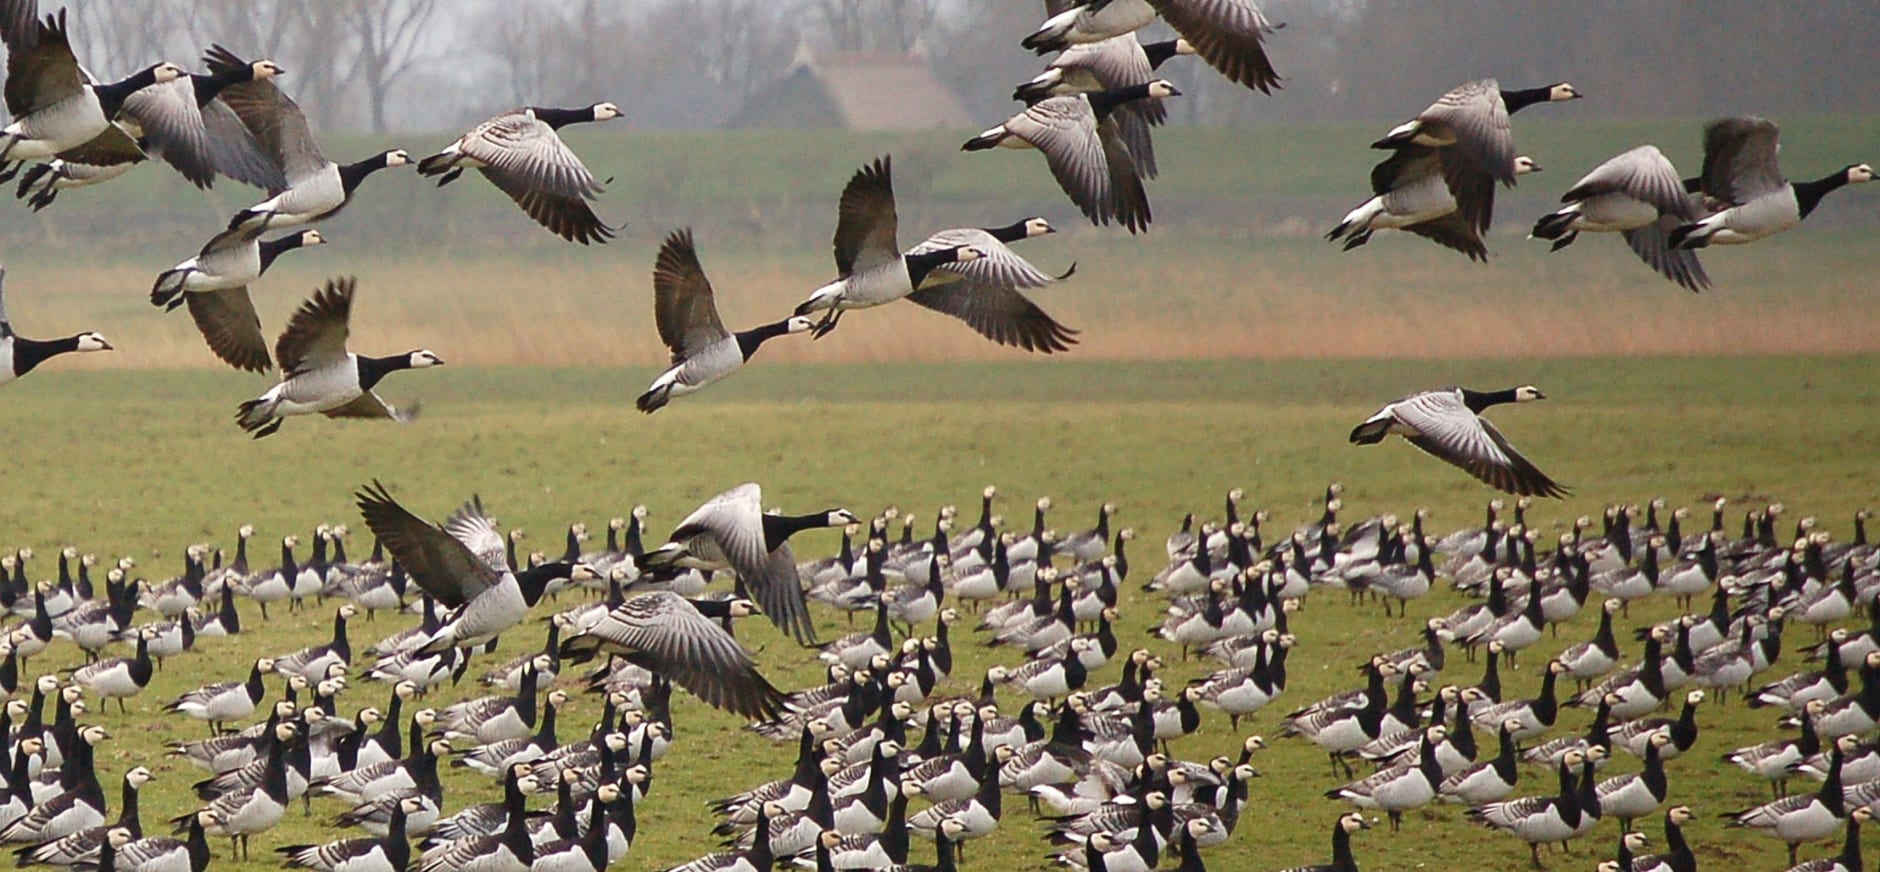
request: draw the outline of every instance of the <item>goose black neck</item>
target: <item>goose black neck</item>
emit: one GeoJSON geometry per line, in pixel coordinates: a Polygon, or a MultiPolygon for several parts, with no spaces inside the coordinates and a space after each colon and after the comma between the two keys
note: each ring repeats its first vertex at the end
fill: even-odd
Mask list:
{"type": "Polygon", "coordinates": [[[1536,88],[1513,90],[1502,89],[1500,93],[1506,108],[1506,112],[1511,115],[1526,107],[1549,100],[1553,89],[1551,85],[1536,88]]]}
{"type": "Polygon", "coordinates": [[[1144,44],[1142,48],[1147,58],[1151,69],[1157,69],[1168,60],[1178,54],[1178,46],[1179,40],[1167,40],[1144,44]]]}
{"type": "Polygon", "coordinates": [[[73,336],[52,340],[33,340],[15,336],[13,340],[13,367],[15,376],[23,376],[44,361],[58,355],[78,351],[80,335],[73,336]]]}
{"type": "Polygon", "coordinates": [[[1022,219],[1010,224],[997,227],[979,228],[996,239],[1007,244],[1023,240],[1029,238],[1029,223],[1031,219],[1022,219]]]}
{"type": "Polygon", "coordinates": [[[773,551],[795,534],[804,530],[830,526],[829,518],[835,513],[831,510],[799,515],[762,515],[766,551],[773,551]]]}
{"type": "Polygon", "coordinates": [[[1512,388],[1503,390],[1488,392],[1479,392],[1464,388],[1460,390],[1465,404],[1472,412],[1479,414],[1484,410],[1496,405],[1510,403],[1516,401],[1516,389],[1512,388]]]}
{"type": "Polygon", "coordinates": [[[272,264],[281,254],[303,246],[305,242],[306,233],[294,233],[276,239],[266,240],[259,243],[260,261],[260,272],[265,274],[272,264]]]}
{"type": "Polygon", "coordinates": [[[254,80],[255,74],[253,64],[245,64],[215,71],[210,75],[190,74],[191,83],[198,108],[205,107],[229,86],[254,80]]]}
{"type": "Polygon", "coordinates": [[[387,375],[392,372],[412,368],[412,355],[408,353],[383,357],[357,356],[358,383],[363,391],[371,391],[387,375]]]}
{"type": "Polygon", "coordinates": [[[596,122],[593,107],[571,108],[537,107],[528,107],[528,111],[533,113],[536,119],[556,130],[570,124],[596,122]]]}
{"type": "Polygon", "coordinates": [[[919,287],[929,273],[935,269],[957,260],[961,247],[951,247],[928,252],[921,252],[904,255],[903,259],[912,287],[919,287]]]}
{"type": "Polygon", "coordinates": [[[1792,183],[1801,217],[1807,218],[1827,194],[1848,184],[1850,168],[1845,168],[1818,180],[1792,183]]]}
{"type": "Polygon", "coordinates": [[[339,165],[338,170],[343,189],[349,196],[366,177],[389,166],[389,157],[393,152],[387,151],[351,164],[339,165]]]}
{"type": "Polygon", "coordinates": [[[1345,829],[1341,822],[1334,825],[1332,839],[1332,867],[1336,870],[1351,870],[1356,868],[1350,845],[1350,835],[1345,829]]]}
{"type": "Polygon", "coordinates": [[[786,319],[734,333],[734,337],[737,343],[742,357],[745,361],[749,361],[763,343],[769,340],[789,333],[790,319],[786,319]]]}
{"type": "Polygon", "coordinates": [[[160,65],[152,65],[124,79],[115,82],[91,86],[92,90],[107,120],[115,120],[128,96],[142,89],[156,84],[156,71],[160,65]]]}
{"type": "Polygon", "coordinates": [[[1089,103],[1098,120],[1104,120],[1119,106],[1129,102],[1149,98],[1151,84],[1144,83],[1127,87],[1094,92],[1086,95],[1089,103]]]}

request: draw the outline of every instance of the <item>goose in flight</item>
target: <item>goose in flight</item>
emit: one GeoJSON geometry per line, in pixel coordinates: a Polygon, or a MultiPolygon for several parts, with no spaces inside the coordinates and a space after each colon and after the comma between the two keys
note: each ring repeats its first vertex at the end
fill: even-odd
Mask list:
{"type": "Polygon", "coordinates": [[[1809,216],[1827,194],[1846,185],[1873,181],[1876,177],[1870,164],[1853,164],[1817,180],[1791,183],[1783,175],[1777,162],[1779,129],[1774,122],[1759,117],[1723,118],[1705,126],[1705,160],[1697,186],[1713,213],[1670,232],[1669,243],[1679,249],[1696,249],[1712,244],[1746,244],[1794,228],[1809,216]]]}
{"type": "Polygon", "coordinates": [[[715,496],[682,520],[664,545],[645,554],[639,565],[644,569],[697,569],[706,571],[731,570],[774,624],[806,646],[817,643],[788,539],[802,530],[825,527],[841,527],[860,522],[849,510],[838,508],[802,515],[765,514],[760,486],[755,483],[745,483],[715,496]]]}
{"type": "Polygon", "coordinates": [[[1530,236],[1553,241],[1553,251],[1571,244],[1580,232],[1618,232],[1641,259],[1666,278],[1696,293],[1709,286],[1709,280],[1694,253],[1672,248],[1668,237],[1678,226],[1698,220],[1702,207],[1686,190],[1674,165],[1653,145],[1642,145],[1609,159],[1583,177],[1560,198],[1565,206],[1538,219],[1530,236]]]}
{"type": "Polygon", "coordinates": [[[90,331],[55,340],[33,340],[22,337],[15,333],[6,309],[4,293],[5,268],[0,267],[0,385],[5,385],[27,374],[49,358],[63,353],[107,351],[114,349],[102,335],[90,331]]]}
{"type": "Polygon", "coordinates": [[[683,686],[714,707],[757,720],[775,719],[783,709],[784,695],[759,673],[749,655],[719,623],[705,616],[689,600],[667,590],[633,595],[562,643],[561,656],[572,663],[586,662],[599,654],[613,654],[683,686]]]}
{"type": "Polygon", "coordinates": [[[1425,452],[1466,471],[1476,478],[1504,492],[1527,496],[1564,497],[1569,491],[1549,478],[1513,447],[1493,424],[1479,415],[1494,405],[1545,400],[1545,395],[1531,385],[1482,393],[1465,388],[1447,388],[1416,393],[1389,403],[1350,432],[1350,443],[1362,445],[1376,444],[1395,433],[1425,452]]]}
{"type": "Polygon", "coordinates": [[[186,305],[195,325],[217,357],[238,369],[263,373],[271,367],[268,347],[247,286],[266,272],[283,252],[326,242],[318,230],[310,229],[263,241],[259,230],[224,231],[211,238],[197,255],[158,275],[150,295],[151,304],[170,310],[186,305]]]}
{"type": "Polygon", "coordinates": [[[347,342],[355,282],[351,277],[330,281],[297,309],[276,343],[276,357],[283,380],[261,397],[242,403],[236,416],[240,426],[258,439],[276,432],[286,417],[318,413],[335,418],[384,419],[407,423],[416,417],[417,405],[401,410],[386,403],[373,391],[382,378],[393,371],[442,365],[444,361],[431,351],[422,349],[385,357],[369,357],[348,351],[347,342]]]}
{"type": "Polygon", "coordinates": [[[557,134],[565,125],[617,119],[623,115],[614,103],[604,102],[581,108],[525,107],[501,114],[478,125],[442,151],[419,161],[417,169],[422,176],[439,177],[439,187],[457,179],[465,168],[475,168],[538,223],[571,243],[607,242],[616,232],[597,217],[587,202],[602,192],[602,185],[557,134]]]}
{"type": "Polygon", "coordinates": [[[662,408],[673,399],[694,393],[739,371],[763,343],[778,336],[807,331],[815,326],[808,317],[796,316],[734,333],[725,328],[716,309],[714,291],[699,262],[690,228],[672,232],[662,245],[657,256],[653,277],[656,326],[661,339],[671,352],[671,365],[636,400],[636,409],[649,414],[662,408]]]}
{"type": "Polygon", "coordinates": [[[377,480],[355,493],[356,502],[369,529],[408,576],[439,603],[457,611],[414,650],[423,655],[486,644],[525,619],[550,582],[558,579],[576,582],[598,578],[590,567],[560,560],[518,571],[508,568],[504,539],[477,498],[463,505],[440,526],[423,520],[399,504],[377,480]]]}
{"type": "Polygon", "coordinates": [[[1193,47],[1196,54],[1226,77],[1240,85],[1266,93],[1280,87],[1281,79],[1265,52],[1264,39],[1278,31],[1252,0],[1046,0],[1047,20],[1021,42],[1023,46],[1041,54],[1132,33],[1152,23],[1158,16],[1193,47]]]}
{"type": "Polygon", "coordinates": [[[915,304],[962,320],[973,330],[996,343],[1044,353],[1067,350],[1076,343],[1077,331],[1063,326],[1020,291],[1046,287],[1074,273],[1074,265],[1061,276],[1049,276],[1012,250],[1007,244],[1056,232],[1042,217],[1031,217],[999,228],[954,228],[933,234],[908,252],[910,256],[966,246],[985,254],[982,258],[951,263],[930,271],[908,299],[915,304]]]}

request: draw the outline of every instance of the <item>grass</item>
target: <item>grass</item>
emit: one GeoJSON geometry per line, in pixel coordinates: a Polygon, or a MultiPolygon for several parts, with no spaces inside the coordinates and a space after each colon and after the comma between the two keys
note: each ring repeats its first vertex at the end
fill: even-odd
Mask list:
{"type": "MultiPolygon", "coordinates": [[[[1246,487],[1246,507],[1272,510],[1275,531],[1318,516],[1316,501],[1330,479],[1347,484],[1346,518],[1429,507],[1438,531],[1475,523],[1487,494],[1465,476],[1398,443],[1362,450],[1344,444],[1344,432],[1385,397],[1437,383],[1537,383],[1552,399],[1495,415],[1508,437],[1577,493],[1532,515],[1548,534],[1612,501],[1654,498],[1700,507],[1718,493],[1745,505],[1776,498],[1846,535],[1848,516],[1877,493],[1869,443],[1877,421],[1873,356],[1493,361],[1181,361],[762,366],[648,420],[628,406],[651,368],[448,368],[396,377],[383,388],[393,400],[423,397],[427,414],[409,428],[299,420],[254,445],[227,420],[255,382],[227,372],[76,372],[62,362],[6,389],[9,470],[0,519],[8,544],[34,546],[33,576],[49,575],[58,546],[70,543],[105,557],[130,554],[152,581],[174,573],[187,542],[231,543],[237,524],[257,524],[256,560],[268,563],[279,536],[325,522],[358,523],[349,492],[379,476],[417,513],[437,518],[474,492],[540,549],[557,551],[568,522],[600,523],[644,502],[659,534],[704,497],[745,479],[764,483],[767,502],[800,511],[839,504],[869,514],[893,503],[919,515],[923,531],[939,504],[971,505],[983,484],[998,483],[1006,516],[1024,528],[1034,496],[1055,498],[1054,527],[1081,530],[1105,498],[1122,503],[1121,522],[1139,530],[1133,582],[1160,568],[1160,544],[1185,511],[1216,517],[1224,490],[1246,487]]],[[[1239,833],[1207,858],[1214,869],[1256,871],[1324,860],[1325,830],[1342,807],[1317,795],[1336,785],[1315,748],[1275,737],[1282,711],[1357,682],[1353,668],[1372,652],[1412,644],[1422,619],[1461,604],[1447,591],[1418,604],[1416,619],[1389,621],[1336,595],[1315,595],[1293,624],[1301,641],[1286,698],[1242,727],[1275,739],[1239,833]]],[[[117,736],[100,757],[107,784],[138,762],[157,770],[143,817],[152,823],[195,806],[185,787],[200,775],[161,754],[163,742],[200,736],[201,725],[157,713],[164,700],[198,683],[240,677],[251,659],[324,640],[331,607],[277,617],[256,634],[204,643],[199,653],[174,660],[124,717],[113,708],[90,715],[117,736]]],[[[660,868],[710,849],[700,802],[788,772],[791,748],[770,746],[683,694],[675,704],[680,739],[659,773],[628,868],[660,868]]],[[[1781,863],[1781,844],[1722,830],[1714,814],[1762,801],[1768,788],[1714,762],[1716,753],[1772,735],[1768,717],[1732,703],[1704,708],[1699,748],[1670,765],[1674,798],[1701,811],[1690,833],[1707,867],[1725,861],[1772,869],[1781,863]]],[[[1470,827],[1449,807],[1412,815],[1403,834],[1364,833],[1355,847],[1369,869],[1430,864],[1517,868],[1526,850],[1512,839],[1470,827]]],[[[970,851],[973,869],[1031,868],[1043,851],[1038,828],[1016,802],[1001,833],[970,851]]],[[[773,680],[786,688],[818,681],[820,667],[767,626],[749,622],[739,632],[773,680]]],[[[337,808],[319,803],[256,840],[256,850],[336,836],[321,823],[337,808]]],[[[1591,613],[1533,652],[1507,681],[1510,694],[1532,693],[1542,654],[1591,634],[1591,613]]],[[[1241,740],[1210,714],[1200,734],[1174,743],[1188,760],[1229,752],[1241,740]]],[[[966,642],[950,691],[968,690],[988,665],[1015,657],[966,642]]],[[[1156,604],[1130,587],[1120,634],[1133,645],[1158,617],[1156,604]]],[[[1609,855],[1617,829],[1606,823],[1554,868],[1583,868],[1609,855]]],[[[456,770],[446,784],[450,806],[494,798],[495,786],[456,770]]],[[[1174,686],[1205,669],[1160,645],[1174,686]]],[[[75,650],[63,644],[31,665],[32,674],[74,664],[75,650]]],[[[354,685],[342,709],[384,703],[384,687],[354,685]]],[[[804,559],[833,550],[832,534],[811,533],[798,544],[804,559]]],[[[503,657],[538,645],[539,625],[504,640],[503,657]]],[[[355,625],[355,645],[402,624],[384,619],[355,625]]],[[[1668,616],[1668,602],[1635,608],[1630,625],[1668,616]]],[[[598,707],[584,696],[566,725],[590,721],[598,707]]],[[[1551,777],[1527,770],[1525,792],[1543,792],[1551,777]]],[[[1456,666],[1444,681],[1474,681],[1476,666],[1456,666]]],[[[842,619],[823,613],[824,636],[848,631],[842,619]]],[[[1586,714],[1564,714],[1561,731],[1583,730],[1586,714]]],[[[217,868],[262,869],[262,856],[217,868]]],[[[432,704],[476,692],[465,686],[432,704]]],[[[1638,765],[1622,758],[1607,774],[1638,765]]],[[[1797,666],[1787,658],[1767,678],[1797,666]]]]}

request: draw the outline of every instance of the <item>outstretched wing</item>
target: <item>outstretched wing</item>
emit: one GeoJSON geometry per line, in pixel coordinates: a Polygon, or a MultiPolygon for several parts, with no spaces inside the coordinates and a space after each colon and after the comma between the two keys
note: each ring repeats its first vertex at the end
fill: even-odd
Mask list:
{"type": "Polygon", "coordinates": [[[451,607],[460,607],[501,580],[501,575],[456,537],[414,515],[393,499],[384,485],[376,480],[355,494],[358,506],[368,527],[410,577],[439,602],[451,607]]]}

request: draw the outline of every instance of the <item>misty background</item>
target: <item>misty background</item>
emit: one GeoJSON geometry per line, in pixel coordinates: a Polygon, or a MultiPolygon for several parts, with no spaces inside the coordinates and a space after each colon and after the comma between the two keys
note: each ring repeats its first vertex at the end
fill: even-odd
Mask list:
{"type": "MultiPolygon", "coordinates": [[[[1017,42],[1043,19],[1042,4],[1031,0],[246,0],[114,0],[72,4],[72,30],[83,59],[103,75],[120,75],[162,58],[198,66],[202,49],[219,42],[247,57],[272,57],[290,71],[283,86],[299,100],[317,129],[384,133],[461,127],[515,105],[580,105],[609,99],[622,107],[631,128],[680,130],[716,128],[803,58],[830,53],[920,53],[976,119],[992,124],[1011,113],[1010,90],[1043,65],[1017,42]]],[[[1170,110],[1179,125],[1248,125],[1295,120],[1355,120],[1407,116],[1458,82],[1492,76],[1511,88],[1569,80],[1589,95],[1578,114],[1611,118],[1872,113],[1880,110],[1880,4],[1869,0],[1811,0],[1795,3],[1730,0],[1515,2],[1504,0],[1264,0],[1262,9],[1283,28],[1267,45],[1286,87],[1271,98],[1231,85],[1194,58],[1164,68],[1186,93],[1170,110]]],[[[1143,33],[1145,41],[1173,36],[1159,25],[1143,33]]]]}

